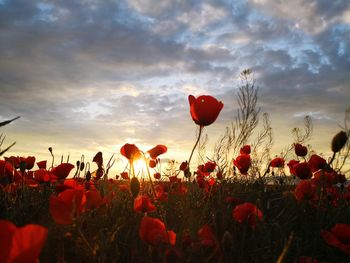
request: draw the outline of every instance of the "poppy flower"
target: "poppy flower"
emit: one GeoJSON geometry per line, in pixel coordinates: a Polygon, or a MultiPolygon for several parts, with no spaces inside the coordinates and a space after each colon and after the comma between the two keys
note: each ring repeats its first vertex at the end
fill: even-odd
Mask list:
{"type": "Polygon", "coordinates": [[[350,225],[348,224],[336,224],[330,231],[326,231],[326,230],[321,231],[321,235],[322,237],[328,245],[335,247],[341,250],[349,256],[350,256],[350,225]]]}
{"type": "Polygon", "coordinates": [[[240,150],[240,154],[250,154],[251,152],[251,146],[249,145],[244,145],[240,150]]]}
{"type": "Polygon", "coordinates": [[[18,167],[19,169],[20,159],[17,155],[17,157],[15,156],[9,156],[11,157],[4,157],[5,161],[9,163],[15,168],[17,169],[18,167]]]}
{"type": "Polygon", "coordinates": [[[124,180],[128,180],[129,179],[129,175],[128,172],[123,172],[120,174],[121,176],[124,180]]]}
{"type": "Polygon", "coordinates": [[[141,153],[137,146],[134,144],[129,144],[127,143],[121,147],[120,152],[123,156],[127,158],[130,162],[141,158],[141,153]]]}
{"type": "Polygon", "coordinates": [[[149,159],[149,167],[151,168],[155,168],[157,164],[157,159],[153,160],[155,159],[151,159],[150,161],[149,159]]]}
{"type": "Polygon", "coordinates": [[[295,175],[295,171],[294,166],[300,162],[296,160],[290,160],[287,165],[289,167],[290,173],[290,174],[295,175]]]}
{"type": "Polygon", "coordinates": [[[136,197],[134,201],[134,211],[137,212],[145,213],[152,212],[156,210],[156,208],[151,202],[149,197],[145,195],[141,195],[137,197],[136,197]]]}
{"type": "Polygon", "coordinates": [[[161,174],[157,172],[158,173],[154,173],[154,175],[153,175],[155,179],[159,180],[161,178],[161,174]]]}
{"type": "Polygon", "coordinates": [[[20,176],[18,172],[14,168],[8,161],[0,160],[0,184],[7,184],[12,182],[14,178],[15,175],[20,176]]]}
{"type": "Polygon", "coordinates": [[[95,190],[87,190],[85,193],[86,199],[86,203],[85,205],[86,209],[95,209],[101,206],[106,203],[107,199],[102,197],[99,191],[95,190]]]}
{"type": "Polygon", "coordinates": [[[263,217],[261,210],[257,208],[254,204],[247,202],[236,206],[233,210],[232,215],[235,220],[239,223],[247,222],[252,228],[256,228],[257,221],[261,221],[263,217]]]}
{"type": "Polygon", "coordinates": [[[211,247],[216,247],[217,245],[216,238],[210,225],[206,224],[199,229],[197,233],[200,240],[200,242],[202,246],[211,247]]]}
{"type": "Polygon", "coordinates": [[[309,179],[313,176],[310,165],[306,162],[301,162],[303,163],[298,163],[293,166],[293,168],[295,175],[296,176],[301,179],[309,179]]]}
{"type": "Polygon", "coordinates": [[[29,170],[33,168],[35,163],[35,159],[37,159],[33,156],[28,156],[27,158],[23,157],[18,158],[20,159],[20,163],[25,163],[25,169],[29,170]]]}
{"type": "Polygon", "coordinates": [[[325,167],[327,164],[326,160],[318,155],[314,154],[310,157],[310,158],[308,162],[311,167],[313,173],[321,169],[325,168],[325,167]]]}
{"type": "Polygon", "coordinates": [[[45,169],[40,169],[35,171],[34,171],[33,175],[35,180],[39,182],[45,182],[56,181],[57,179],[57,177],[50,172],[45,169]]]}
{"type": "Polygon", "coordinates": [[[273,158],[275,159],[271,160],[270,165],[271,167],[276,168],[283,168],[284,166],[285,160],[283,158],[277,157],[278,158],[273,158]]]}
{"type": "Polygon", "coordinates": [[[179,168],[181,171],[185,171],[188,170],[189,166],[188,168],[188,163],[189,162],[186,161],[182,162],[179,168]]]}
{"type": "Polygon", "coordinates": [[[52,216],[54,220],[57,224],[68,225],[73,223],[73,219],[83,211],[86,200],[86,198],[83,190],[79,189],[67,189],[56,196],[52,195],[50,196],[49,205],[49,209],[52,216]]]}
{"type": "Polygon", "coordinates": [[[39,169],[46,169],[47,165],[47,161],[45,160],[41,161],[36,163],[39,169]]]}
{"type": "Polygon", "coordinates": [[[164,145],[158,145],[153,148],[147,151],[152,159],[156,159],[158,156],[167,152],[167,147],[164,145]]]}
{"type": "Polygon", "coordinates": [[[317,186],[313,180],[303,180],[299,182],[294,191],[295,196],[298,201],[305,200],[314,200],[316,197],[317,186]]]}
{"type": "Polygon", "coordinates": [[[9,263],[16,263],[24,262],[33,263],[38,262],[38,258],[43,247],[46,241],[48,232],[47,228],[39,225],[31,224],[26,225],[22,227],[16,227],[12,222],[5,220],[0,220],[0,245],[1,249],[0,258],[0,262],[9,263]]]}
{"type": "Polygon", "coordinates": [[[69,174],[74,167],[74,165],[69,163],[61,163],[61,164],[53,168],[51,172],[60,179],[65,179],[69,174]]]}
{"type": "Polygon", "coordinates": [[[154,245],[154,246],[158,245],[162,243],[170,243],[171,245],[175,245],[176,239],[176,234],[172,231],[166,231],[166,228],[164,223],[159,219],[146,216],[144,216],[141,221],[139,229],[139,233],[140,239],[150,245],[154,245]]]}
{"type": "Polygon", "coordinates": [[[99,152],[94,156],[93,161],[94,162],[96,163],[98,167],[102,167],[103,163],[103,159],[102,152],[99,152]]]}
{"type": "Polygon", "coordinates": [[[207,126],[213,123],[217,118],[224,105],[222,102],[220,102],[215,98],[211,96],[205,95],[200,96],[196,99],[193,95],[189,95],[188,100],[189,100],[191,117],[196,124],[202,126],[207,126]]]}
{"type": "Polygon", "coordinates": [[[308,151],[306,146],[304,146],[298,143],[296,143],[295,145],[294,143],[294,147],[295,153],[296,155],[302,157],[306,156],[308,151]]]}
{"type": "Polygon", "coordinates": [[[216,167],[217,166],[215,162],[210,162],[210,161],[204,164],[204,168],[205,172],[210,173],[214,171],[216,167]]]}
{"type": "Polygon", "coordinates": [[[234,166],[238,168],[241,174],[247,174],[247,172],[251,165],[251,160],[250,155],[244,154],[240,154],[233,162],[234,166]]]}

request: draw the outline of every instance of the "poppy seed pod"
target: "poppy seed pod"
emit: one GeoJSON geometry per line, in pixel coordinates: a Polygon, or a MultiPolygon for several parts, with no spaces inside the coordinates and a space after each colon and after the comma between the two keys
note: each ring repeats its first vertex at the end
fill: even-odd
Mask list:
{"type": "Polygon", "coordinates": [[[335,153],[340,151],[345,145],[348,139],[348,136],[346,132],[345,131],[341,131],[335,135],[332,141],[331,147],[333,152],[335,153]]]}
{"type": "Polygon", "coordinates": [[[133,177],[130,182],[130,190],[134,198],[136,198],[138,195],[140,191],[140,185],[139,180],[135,177],[133,177]]]}

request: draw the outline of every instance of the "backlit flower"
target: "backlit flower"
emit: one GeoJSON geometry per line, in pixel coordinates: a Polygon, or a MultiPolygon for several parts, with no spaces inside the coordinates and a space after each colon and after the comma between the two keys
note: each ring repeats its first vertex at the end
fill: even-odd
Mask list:
{"type": "Polygon", "coordinates": [[[156,159],[158,156],[167,152],[167,147],[164,145],[158,145],[153,148],[147,151],[152,159],[156,159]]]}
{"type": "Polygon", "coordinates": [[[193,95],[189,95],[188,100],[189,100],[191,117],[195,123],[201,126],[207,126],[213,123],[217,118],[224,105],[222,102],[220,102],[215,98],[211,96],[205,95],[200,96],[196,99],[193,95]]]}
{"type": "Polygon", "coordinates": [[[156,210],[156,208],[151,202],[149,197],[145,195],[139,195],[141,196],[137,196],[134,201],[134,211],[136,212],[147,213],[152,212],[156,210]]]}
{"type": "Polygon", "coordinates": [[[39,225],[29,224],[22,227],[16,227],[12,222],[5,220],[0,220],[0,246],[1,250],[0,257],[0,262],[7,263],[22,263],[26,262],[31,263],[38,262],[38,258],[41,251],[46,241],[48,232],[47,228],[39,225]]]}
{"type": "Polygon", "coordinates": [[[121,147],[120,152],[120,153],[130,161],[133,161],[141,158],[141,153],[137,146],[134,144],[129,144],[127,143],[121,147]]]}
{"type": "Polygon", "coordinates": [[[341,250],[349,256],[350,256],[350,225],[348,224],[336,224],[330,231],[326,231],[326,230],[321,231],[321,235],[322,237],[328,245],[335,247],[341,250]]]}
{"type": "Polygon", "coordinates": [[[150,245],[158,245],[162,243],[168,243],[172,245],[175,245],[176,239],[176,234],[172,231],[166,231],[166,228],[164,223],[159,219],[146,216],[144,216],[141,221],[139,229],[139,233],[140,239],[150,245]]]}
{"type": "Polygon", "coordinates": [[[283,168],[284,166],[285,160],[283,158],[277,157],[278,158],[273,158],[275,159],[271,160],[270,165],[271,167],[276,168],[283,168]]]}
{"type": "Polygon", "coordinates": [[[246,174],[251,165],[251,160],[250,155],[244,154],[240,154],[233,162],[234,166],[238,168],[241,174],[246,174]]]}
{"type": "Polygon", "coordinates": [[[247,202],[236,206],[233,210],[232,215],[235,220],[240,223],[246,222],[247,223],[253,228],[255,228],[257,221],[261,221],[263,217],[261,210],[257,208],[254,204],[247,202]]]}

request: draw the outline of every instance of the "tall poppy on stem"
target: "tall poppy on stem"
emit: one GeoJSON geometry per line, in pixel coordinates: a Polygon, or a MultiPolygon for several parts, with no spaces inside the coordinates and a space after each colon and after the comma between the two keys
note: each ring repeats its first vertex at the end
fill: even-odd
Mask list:
{"type": "Polygon", "coordinates": [[[194,151],[198,144],[202,133],[203,127],[207,126],[213,123],[217,118],[224,105],[223,103],[219,101],[215,98],[211,96],[205,95],[200,96],[196,98],[192,95],[189,95],[188,100],[189,100],[191,117],[196,124],[199,125],[199,131],[197,140],[192,150],[188,163],[188,167],[189,167],[194,151]]]}

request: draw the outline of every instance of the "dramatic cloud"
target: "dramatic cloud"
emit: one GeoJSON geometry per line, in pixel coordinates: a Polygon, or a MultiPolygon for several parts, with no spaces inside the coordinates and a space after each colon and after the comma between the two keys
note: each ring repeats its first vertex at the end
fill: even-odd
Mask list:
{"type": "Polygon", "coordinates": [[[161,143],[168,145],[167,158],[187,159],[194,138],[195,126],[190,118],[187,99],[188,95],[212,94],[224,102],[225,107],[217,122],[206,129],[213,143],[235,117],[235,91],[240,83],[239,74],[244,68],[252,68],[259,87],[259,104],[264,112],[269,112],[275,131],[275,154],[292,140],[288,133],[295,126],[302,126],[304,115],[310,115],[315,121],[314,148],[327,153],[329,141],[342,123],[344,111],[349,107],[350,91],[350,3],[346,1],[313,1],[301,0],[286,2],[263,0],[231,1],[227,0],[187,1],[160,1],[140,0],[102,1],[86,0],[44,1],[6,0],[0,2],[0,90],[1,120],[20,115],[21,119],[3,129],[9,140],[16,140],[17,144],[10,154],[35,154],[48,159],[47,147],[54,146],[57,154],[71,154],[72,158],[77,158],[81,153],[90,156],[101,149],[108,154],[118,152],[120,146],[126,142],[136,143],[145,148],[161,143]]]}

